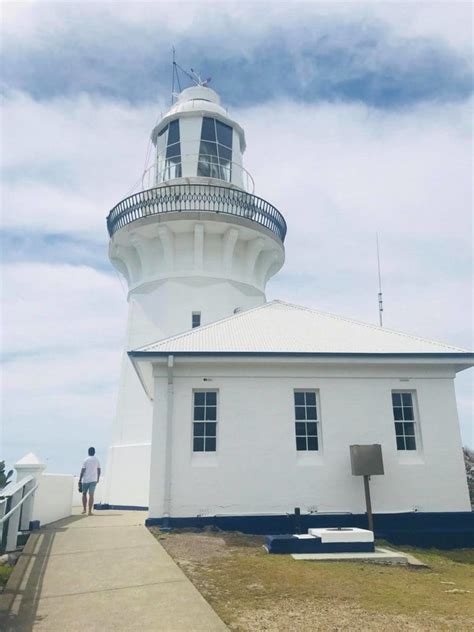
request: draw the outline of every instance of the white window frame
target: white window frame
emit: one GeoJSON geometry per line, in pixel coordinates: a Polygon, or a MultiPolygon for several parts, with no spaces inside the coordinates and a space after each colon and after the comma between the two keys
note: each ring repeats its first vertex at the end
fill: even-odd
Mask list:
{"type": "Polygon", "coordinates": [[[319,391],[313,388],[295,388],[293,391],[293,400],[292,404],[293,410],[293,432],[295,451],[297,455],[310,454],[317,454],[321,453],[322,444],[321,421],[321,411],[319,391]],[[316,419],[308,419],[308,410],[314,407],[310,404],[306,403],[306,393],[314,394],[315,398],[316,419]],[[316,434],[308,434],[308,423],[316,423],[316,434]],[[305,424],[305,434],[297,434],[297,423],[305,424]],[[297,404],[296,394],[304,394],[305,405],[297,404]],[[305,438],[306,449],[298,449],[298,438],[305,438]],[[297,408],[304,408],[304,413],[305,419],[297,419],[297,408]],[[316,437],[316,448],[309,448],[309,440],[316,437]]]}
{"type": "Polygon", "coordinates": [[[410,389],[394,389],[391,389],[391,407],[394,433],[395,437],[395,446],[398,454],[415,454],[421,451],[421,444],[420,421],[419,417],[417,395],[416,390],[410,389]],[[411,396],[411,407],[403,404],[403,394],[407,394],[411,396]],[[396,406],[393,400],[393,395],[401,395],[402,406],[396,406]],[[413,412],[413,419],[405,419],[405,408],[411,408],[413,412]],[[407,448],[407,439],[413,438],[415,444],[414,448],[407,448]],[[413,424],[413,433],[406,433],[405,424],[413,424]],[[396,419],[395,408],[400,408],[402,419],[396,419]],[[403,440],[403,447],[399,447],[399,439],[403,440]],[[400,430],[400,423],[401,425],[401,433],[400,430]]]}
{"type": "Polygon", "coordinates": [[[218,430],[219,408],[219,393],[218,389],[208,388],[202,389],[193,389],[192,394],[191,415],[192,421],[191,444],[191,451],[193,455],[213,455],[217,453],[218,443],[218,430]],[[216,402],[215,406],[216,410],[215,420],[210,419],[196,420],[195,417],[195,408],[204,408],[204,417],[206,417],[207,402],[202,406],[196,406],[195,401],[195,395],[201,393],[215,393],[216,397],[216,402]],[[204,434],[195,436],[195,424],[199,423],[215,423],[215,436],[207,437],[215,439],[215,450],[206,450],[206,428],[204,428],[204,434]],[[195,450],[195,439],[200,439],[204,439],[204,450],[195,450]]]}

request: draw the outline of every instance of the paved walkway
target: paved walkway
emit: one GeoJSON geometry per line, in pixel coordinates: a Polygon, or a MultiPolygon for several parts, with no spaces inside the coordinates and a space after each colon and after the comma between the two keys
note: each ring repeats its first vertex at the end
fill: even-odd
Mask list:
{"type": "Polygon", "coordinates": [[[34,632],[121,631],[220,632],[228,629],[159,543],[143,525],[145,512],[101,511],[90,517],[77,515],[47,526],[31,536],[11,576],[7,591],[0,596],[0,631],[5,632],[34,632]]]}

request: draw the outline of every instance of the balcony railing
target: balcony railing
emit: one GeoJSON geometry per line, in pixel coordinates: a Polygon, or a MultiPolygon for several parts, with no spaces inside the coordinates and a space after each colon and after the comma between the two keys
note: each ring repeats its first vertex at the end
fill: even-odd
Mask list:
{"type": "Polygon", "coordinates": [[[220,213],[244,218],[260,225],[270,230],[283,242],[286,235],[286,223],[280,212],[274,207],[263,199],[242,190],[205,184],[181,184],[154,188],[139,192],[124,199],[111,210],[107,218],[107,227],[110,236],[123,227],[133,222],[150,216],[172,212],[203,212],[220,213]]]}
{"type": "Polygon", "coordinates": [[[215,155],[197,154],[185,154],[166,159],[162,154],[144,173],[141,179],[141,189],[147,189],[173,179],[189,176],[211,177],[235,184],[251,194],[255,192],[255,184],[251,175],[241,164],[231,161],[224,161],[215,155]],[[199,169],[204,169],[206,173],[199,173],[199,169]]]}

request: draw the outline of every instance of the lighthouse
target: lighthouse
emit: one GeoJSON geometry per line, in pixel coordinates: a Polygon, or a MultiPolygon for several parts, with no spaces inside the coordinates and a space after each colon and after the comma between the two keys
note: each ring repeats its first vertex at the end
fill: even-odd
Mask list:
{"type": "Polygon", "coordinates": [[[106,500],[110,505],[145,506],[149,505],[150,451],[152,428],[152,404],[128,356],[127,352],[266,304],[265,289],[267,282],[283,265],[286,224],[282,214],[268,202],[256,195],[253,179],[242,164],[246,143],[244,129],[227,113],[215,91],[197,81],[195,86],[184,89],[151,132],[154,154],[153,164],[144,175],[140,191],[120,201],[107,216],[110,261],[128,284],[128,317],[116,412],[108,458],[106,500]]]}

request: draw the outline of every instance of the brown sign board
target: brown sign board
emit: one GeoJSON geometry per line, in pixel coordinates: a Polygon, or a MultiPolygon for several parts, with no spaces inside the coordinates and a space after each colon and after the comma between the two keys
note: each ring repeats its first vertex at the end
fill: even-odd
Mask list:
{"type": "Polygon", "coordinates": [[[368,444],[364,445],[350,445],[350,453],[352,474],[356,476],[384,475],[384,471],[382,453],[382,449],[380,444],[368,444]]]}

